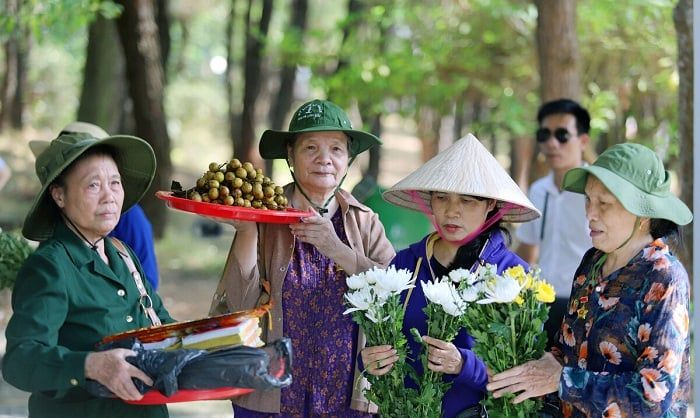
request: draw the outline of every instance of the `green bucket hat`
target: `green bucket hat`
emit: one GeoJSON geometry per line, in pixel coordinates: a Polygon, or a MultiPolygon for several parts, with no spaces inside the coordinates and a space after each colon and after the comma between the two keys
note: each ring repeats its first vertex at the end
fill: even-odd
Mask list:
{"type": "Polygon", "coordinates": [[[620,202],[626,210],[633,214],[641,217],[657,219],[667,219],[679,225],[685,225],[691,222],[693,217],[688,207],[670,191],[670,173],[664,169],[663,162],[652,150],[640,144],[628,143],[614,145],[603,152],[592,165],[569,170],[565,175],[563,182],[563,189],[576,193],[583,193],[589,173],[594,175],[620,202]]]}
{"type": "Polygon", "coordinates": [[[346,133],[350,139],[349,147],[350,157],[355,156],[377,144],[381,144],[381,140],[372,134],[362,131],[352,129],[352,125],[346,113],[338,105],[326,100],[313,100],[302,105],[294,114],[290,122],[288,131],[267,130],[263,133],[259,146],[259,152],[264,159],[287,159],[287,146],[297,135],[307,132],[330,131],[340,131],[346,133]]]}
{"type": "Polygon", "coordinates": [[[47,145],[37,157],[35,165],[36,173],[41,183],[41,189],[35,198],[25,219],[22,231],[23,235],[30,240],[43,241],[51,237],[53,233],[55,223],[60,221],[59,213],[48,191],[50,185],[77,159],[89,149],[102,145],[111,148],[122,178],[124,193],[123,212],[140,200],[150,185],[154,177],[156,168],[156,160],[152,147],[145,141],[136,137],[123,135],[109,136],[102,138],[96,138],[92,134],[84,132],[71,132],[61,134],[47,145]]]}

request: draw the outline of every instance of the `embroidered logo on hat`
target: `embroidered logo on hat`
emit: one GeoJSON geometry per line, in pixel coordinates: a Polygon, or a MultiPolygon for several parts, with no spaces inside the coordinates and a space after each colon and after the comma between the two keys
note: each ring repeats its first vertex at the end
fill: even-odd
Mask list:
{"type": "Polygon", "coordinates": [[[300,121],[311,118],[320,119],[323,115],[323,107],[320,102],[314,101],[315,102],[310,102],[303,106],[299,109],[296,115],[296,119],[300,121]]]}

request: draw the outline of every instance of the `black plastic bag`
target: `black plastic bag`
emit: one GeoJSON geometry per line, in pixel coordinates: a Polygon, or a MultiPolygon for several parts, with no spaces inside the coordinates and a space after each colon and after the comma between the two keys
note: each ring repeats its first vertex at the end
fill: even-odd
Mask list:
{"type": "MultiPolygon", "coordinates": [[[[134,350],[138,355],[131,357],[126,360],[147,374],[154,382],[152,387],[135,378],[131,378],[141,395],[154,389],[169,397],[180,389],[213,389],[225,387],[249,388],[263,390],[287,387],[291,384],[291,364],[292,360],[291,341],[286,337],[260,348],[241,346],[213,351],[185,349],[169,350],[156,349],[152,350],[144,349],[138,340],[124,340],[101,347],[100,349],[127,348],[134,350]]],[[[115,397],[111,391],[97,381],[87,380],[85,389],[94,396],[103,397],[115,397]]]]}
{"type": "Polygon", "coordinates": [[[259,390],[277,389],[289,386],[292,382],[291,367],[292,362],[291,341],[286,337],[260,348],[242,346],[210,352],[206,355],[194,359],[184,367],[178,378],[179,387],[183,389],[213,389],[221,387],[253,388],[259,390]]]}
{"type": "MultiPolygon", "coordinates": [[[[101,351],[117,348],[127,348],[135,351],[138,355],[125,358],[130,363],[141,370],[153,380],[153,386],[149,386],[139,379],[131,378],[134,384],[142,395],[150,390],[155,389],[165,395],[170,396],[179,390],[178,381],[178,376],[182,370],[191,360],[207,354],[205,350],[182,349],[169,351],[144,349],[141,343],[137,340],[132,339],[118,342],[101,347],[101,351]]],[[[94,396],[103,397],[114,397],[113,393],[106,387],[94,380],[87,380],[85,389],[94,396]]]]}

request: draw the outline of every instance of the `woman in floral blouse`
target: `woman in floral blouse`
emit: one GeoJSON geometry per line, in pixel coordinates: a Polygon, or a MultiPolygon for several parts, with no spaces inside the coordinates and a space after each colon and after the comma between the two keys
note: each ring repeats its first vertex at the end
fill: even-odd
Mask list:
{"type": "Polygon", "coordinates": [[[669,249],[668,243],[679,236],[679,226],[692,222],[691,210],[670,192],[670,176],[654,152],[642,145],[626,143],[613,146],[603,153],[593,165],[569,170],[564,179],[564,190],[585,194],[593,248],[586,253],[575,277],[569,302],[569,310],[562,323],[558,344],[541,358],[493,376],[487,388],[497,396],[517,392],[514,402],[558,391],[564,417],[685,417],[690,395],[689,348],[689,282],[686,270],[669,249]]]}

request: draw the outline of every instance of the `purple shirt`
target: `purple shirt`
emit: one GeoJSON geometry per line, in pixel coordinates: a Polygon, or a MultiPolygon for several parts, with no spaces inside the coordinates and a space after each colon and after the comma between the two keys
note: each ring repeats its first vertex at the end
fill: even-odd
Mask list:
{"type": "MultiPolygon", "coordinates": [[[[361,413],[350,409],[358,328],[353,322],[351,316],[342,314],[345,309],[343,295],[347,290],[346,275],[331,259],[324,256],[312,245],[295,240],[294,255],[290,263],[282,291],[282,302],[285,328],[284,335],[292,339],[293,351],[293,384],[281,391],[281,414],[258,413],[234,405],[234,417],[260,418],[266,417],[331,415],[335,417],[371,417],[371,414],[361,413]]],[[[339,209],[331,219],[337,235],[348,246],[347,238],[343,226],[342,215],[339,209]]]]}

